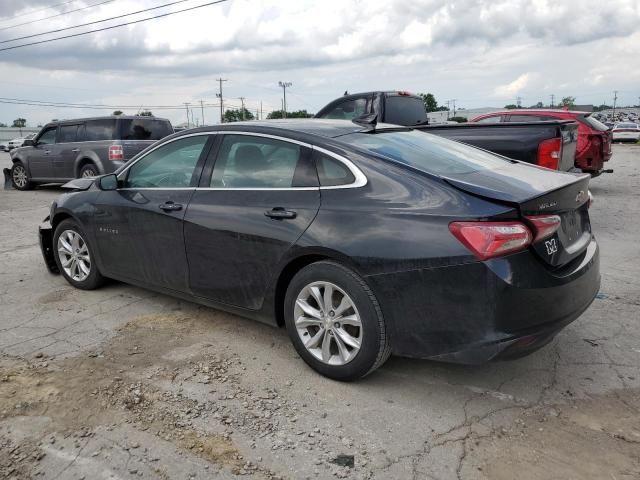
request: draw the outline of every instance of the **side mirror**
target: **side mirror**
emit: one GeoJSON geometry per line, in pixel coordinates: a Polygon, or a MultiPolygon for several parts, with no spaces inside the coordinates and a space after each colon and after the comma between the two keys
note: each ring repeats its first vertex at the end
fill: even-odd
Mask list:
{"type": "Polygon", "coordinates": [[[27,139],[23,141],[23,146],[35,146],[35,143],[33,139],[27,139]]]}
{"type": "Polygon", "coordinates": [[[114,174],[107,174],[97,178],[97,183],[99,188],[104,191],[112,191],[117,189],[119,184],[118,177],[114,174]]]}

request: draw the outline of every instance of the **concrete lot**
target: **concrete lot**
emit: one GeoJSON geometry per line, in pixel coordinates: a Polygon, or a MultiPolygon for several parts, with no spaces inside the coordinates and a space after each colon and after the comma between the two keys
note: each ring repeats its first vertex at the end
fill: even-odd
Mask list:
{"type": "MultiPolygon", "coordinates": [[[[570,479],[640,479],[640,147],[615,145],[611,166],[616,172],[591,181],[595,202],[591,210],[593,228],[600,242],[603,280],[601,292],[590,309],[544,349],[522,360],[470,367],[394,358],[373,375],[357,383],[343,384],[324,379],[306,367],[296,354],[284,331],[119,283],[91,292],[79,291],[45,270],[37,243],[36,227],[61,189],[51,188],[27,192],[0,190],[0,478],[87,479],[178,478],[273,478],[570,479]]],[[[9,166],[8,155],[0,152],[0,167],[9,166]]]]}

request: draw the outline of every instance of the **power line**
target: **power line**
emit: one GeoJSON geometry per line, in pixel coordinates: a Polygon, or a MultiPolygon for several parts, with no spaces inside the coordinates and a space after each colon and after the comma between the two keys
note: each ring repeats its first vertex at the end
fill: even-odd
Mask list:
{"type": "Polygon", "coordinates": [[[40,33],[0,41],[0,44],[9,43],[14,41],[27,39],[50,34],[69,30],[86,26],[92,25],[109,21],[146,12],[166,7],[177,4],[186,2],[192,0],[179,0],[173,2],[137,11],[91,22],[62,28],[40,33]]]}
{"type": "Polygon", "coordinates": [[[31,24],[58,17],[91,8],[109,3],[113,3],[115,0],[104,0],[102,2],[86,6],[47,17],[33,20],[26,22],[5,27],[0,28],[0,31],[16,28],[22,26],[31,24]]]}
{"type": "Polygon", "coordinates": [[[193,10],[229,1],[230,0],[217,0],[215,1],[176,11],[128,22],[111,26],[70,35],[63,36],[45,40],[7,47],[1,48],[0,52],[34,45],[43,44],[59,40],[81,36],[89,34],[113,29],[134,24],[140,23],[159,18],[170,16],[175,14],[193,10]]]}
{"type": "Polygon", "coordinates": [[[27,11],[9,18],[1,22],[0,23],[6,23],[11,20],[15,18],[20,18],[18,17],[26,16],[43,11],[44,11],[55,8],[56,7],[66,5],[70,3],[73,3],[78,0],[68,0],[68,1],[53,5],[44,8],[32,10],[27,11]]]}

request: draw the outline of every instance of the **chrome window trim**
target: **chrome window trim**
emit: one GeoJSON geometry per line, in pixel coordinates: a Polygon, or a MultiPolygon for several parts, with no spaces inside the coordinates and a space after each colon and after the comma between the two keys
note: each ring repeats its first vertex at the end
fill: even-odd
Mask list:
{"type": "Polygon", "coordinates": [[[154,151],[163,146],[178,140],[189,137],[205,135],[239,135],[269,138],[299,145],[321,152],[337,160],[345,165],[355,177],[355,181],[349,184],[342,185],[310,187],[261,188],[241,187],[234,188],[216,187],[188,187],[164,188],[160,187],[134,188],[125,187],[116,190],[189,190],[193,189],[197,191],[304,191],[344,189],[359,188],[365,186],[368,182],[367,178],[364,174],[355,164],[345,157],[329,150],[304,142],[289,138],[265,133],[224,130],[225,131],[202,132],[193,133],[180,136],[162,143],[156,146],[126,167],[123,171],[118,174],[118,179],[121,180],[121,176],[125,174],[131,167],[154,151]]]}

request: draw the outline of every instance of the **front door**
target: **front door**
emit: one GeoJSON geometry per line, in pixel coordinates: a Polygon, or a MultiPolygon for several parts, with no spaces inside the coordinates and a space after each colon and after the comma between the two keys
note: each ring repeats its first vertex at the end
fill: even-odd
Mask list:
{"type": "Polygon", "coordinates": [[[79,153],[79,145],[77,142],[77,133],[80,125],[76,124],[70,125],[60,125],[58,133],[58,154],[53,159],[53,164],[54,174],[56,178],[69,179],[76,177],[76,172],[74,171],[75,161],[79,153]]]}
{"type": "Polygon", "coordinates": [[[104,191],[99,194],[94,217],[94,229],[100,259],[105,275],[153,286],[184,292],[188,289],[188,270],[183,237],[183,218],[200,176],[204,159],[208,151],[211,136],[206,133],[178,138],[163,144],[142,157],[119,175],[122,187],[114,191],[104,191]]]}
{"type": "Polygon", "coordinates": [[[54,172],[52,160],[56,153],[56,138],[57,126],[50,127],[43,131],[35,141],[33,149],[29,153],[28,161],[31,177],[37,179],[49,179],[54,177],[54,172]]]}
{"type": "Polygon", "coordinates": [[[314,219],[320,205],[320,195],[317,176],[311,162],[311,149],[297,143],[255,134],[224,134],[222,138],[210,179],[204,177],[193,196],[185,217],[185,242],[190,271],[189,280],[192,293],[222,303],[255,310],[261,307],[267,290],[273,281],[280,261],[314,219]]]}

